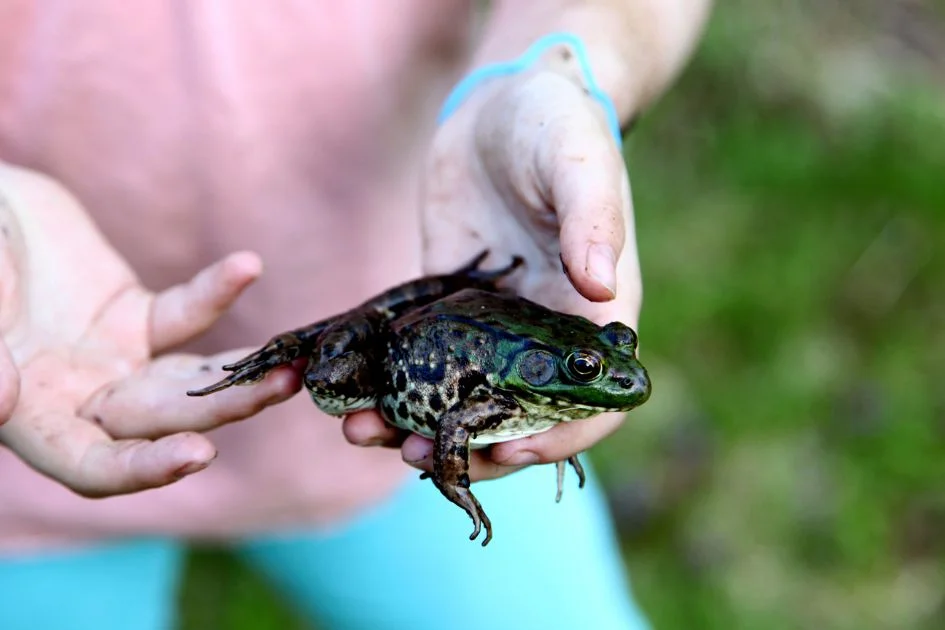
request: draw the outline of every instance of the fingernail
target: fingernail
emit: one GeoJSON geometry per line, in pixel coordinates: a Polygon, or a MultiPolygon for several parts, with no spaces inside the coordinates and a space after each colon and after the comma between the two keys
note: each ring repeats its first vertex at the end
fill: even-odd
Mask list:
{"type": "Polygon", "coordinates": [[[190,463],[183,465],[174,472],[174,476],[177,480],[182,478],[200,471],[206,468],[210,462],[190,462],[190,463]]]}
{"type": "Polygon", "coordinates": [[[595,280],[605,287],[614,297],[616,293],[616,277],[615,273],[616,257],[613,249],[610,245],[602,243],[591,243],[588,249],[586,267],[587,273],[595,280]]]}
{"type": "Polygon", "coordinates": [[[421,464],[431,457],[432,453],[432,450],[422,450],[412,453],[408,451],[404,452],[402,450],[402,457],[405,462],[411,465],[421,464]]]}
{"type": "Polygon", "coordinates": [[[381,437],[375,437],[367,440],[362,443],[361,446],[368,447],[377,447],[385,445],[386,443],[385,439],[381,437]]]}
{"type": "Polygon", "coordinates": [[[540,462],[539,456],[535,453],[530,451],[520,451],[511,455],[510,457],[503,461],[498,463],[504,466],[521,466],[534,465],[540,462]]]}

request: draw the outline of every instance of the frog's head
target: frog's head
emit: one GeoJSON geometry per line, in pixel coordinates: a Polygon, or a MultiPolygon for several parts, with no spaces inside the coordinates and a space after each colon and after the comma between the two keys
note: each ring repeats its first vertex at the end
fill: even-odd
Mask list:
{"type": "Polygon", "coordinates": [[[647,371],[636,357],[637,335],[630,327],[618,322],[613,322],[601,328],[597,337],[583,338],[580,345],[557,347],[542,344],[524,348],[515,355],[504,386],[549,407],[574,410],[574,416],[590,414],[578,412],[627,411],[644,403],[650,397],[651,387],[647,371]]]}

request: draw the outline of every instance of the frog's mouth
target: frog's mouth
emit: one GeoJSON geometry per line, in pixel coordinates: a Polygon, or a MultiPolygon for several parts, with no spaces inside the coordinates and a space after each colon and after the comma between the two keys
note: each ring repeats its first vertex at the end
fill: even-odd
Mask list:
{"type": "Polygon", "coordinates": [[[526,410],[527,415],[538,418],[543,418],[560,422],[565,422],[582,419],[603,413],[625,411],[629,409],[625,406],[600,406],[583,403],[561,397],[553,398],[532,392],[527,396],[523,396],[519,398],[520,403],[526,410]]]}
{"type": "Polygon", "coordinates": [[[611,411],[628,411],[643,404],[649,399],[651,392],[651,384],[646,371],[642,369],[629,374],[612,374],[592,385],[584,386],[566,386],[558,385],[546,388],[531,388],[515,392],[516,398],[529,404],[533,409],[546,408],[550,411],[565,413],[572,412],[578,417],[611,411]]]}

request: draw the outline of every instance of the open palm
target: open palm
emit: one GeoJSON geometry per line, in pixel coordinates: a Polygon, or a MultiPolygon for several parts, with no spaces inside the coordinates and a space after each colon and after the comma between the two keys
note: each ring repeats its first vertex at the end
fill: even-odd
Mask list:
{"type": "Polygon", "coordinates": [[[192,280],[159,293],[150,293],[91,223],[75,200],[47,179],[0,165],[0,220],[4,234],[0,250],[0,375],[5,386],[0,389],[0,410],[7,421],[0,429],[0,440],[39,471],[90,497],[118,494],[164,485],[206,467],[216,454],[213,445],[199,432],[244,417],[292,395],[300,385],[290,369],[275,372],[260,387],[239,389],[213,400],[194,400],[183,395],[188,388],[209,380],[209,366],[242,354],[243,349],[212,358],[176,354],[152,358],[206,330],[262,271],[258,257],[250,253],[236,253],[197,274],[192,280]]]}
{"type": "MultiPolygon", "coordinates": [[[[517,293],[558,310],[582,315],[598,323],[621,321],[636,328],[642,294],[627,170],[620,151],[606,125],[601,111],[577,84],[551,71],[497,80],[477,94],[437,131],[429,160],[423,201],[424,261],[426,273],[446,273],[485,248],[492,252],[484,267],[501,267],[516,255],[525,258],[525,266],[509,278],[517,293]]],[[[470,478],[481,479],[504,475],[523,465],[559,461],[586,449],[620,426],[624,414],[605,414],[592,420],[559,425],[548,432],[496,445],[471,457],[470,478]]],[[[405,438],[372,414],[356,414],[345,421],[346,436],[356,443],[401,444],[404,460],[427,471],[432,468],[432,442],[415,434],[405,438]]]]}

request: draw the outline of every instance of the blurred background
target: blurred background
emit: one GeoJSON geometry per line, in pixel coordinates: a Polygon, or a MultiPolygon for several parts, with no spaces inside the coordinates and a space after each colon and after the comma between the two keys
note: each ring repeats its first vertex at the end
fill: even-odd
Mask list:
{"type": "MultiPolygon", "coordinates": [[[[674,89],[640,120],[627,141],[645,286],[641,333],[643,356],[654,380],[654,395],[616,435],[591,451],[616,515],[637,598],[658,630],[881,630],[945,629],[945,3],[914,0],[719,0],[701,46],[674,89]]],[[[306,629],[261,580],[219,550],[195,549],[184,586],[183,628],[306,629]]]]}

